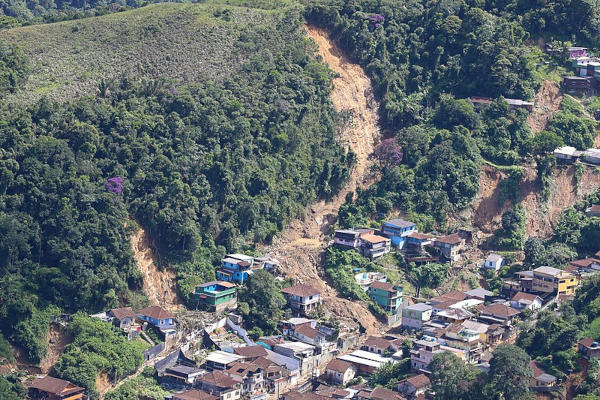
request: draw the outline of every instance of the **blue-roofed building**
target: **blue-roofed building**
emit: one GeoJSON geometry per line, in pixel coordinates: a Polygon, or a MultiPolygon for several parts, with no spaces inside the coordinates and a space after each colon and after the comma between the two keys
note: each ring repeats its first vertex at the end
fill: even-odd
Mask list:
{"type": "Polygon", "coordinates": [[[402,249],[406,243],[408,235],[416,231],[416,224],[412,222],[401,219],[393,219],[383,223],[381,230],[383,235],[391,239],[392,245],[398,248],[402,249]]]}

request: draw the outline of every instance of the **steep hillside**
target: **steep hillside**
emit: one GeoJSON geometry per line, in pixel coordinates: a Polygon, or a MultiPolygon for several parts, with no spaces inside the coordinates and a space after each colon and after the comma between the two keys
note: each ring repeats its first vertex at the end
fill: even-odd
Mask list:
{"type": "Polygon", "coordinates": [[[312,206],[309,214],[302,220],[295,221],[266,250],[281,261],[286,275],[294,278],[301,282],[310,284],[322,291],[326,304],[326,310],[343,319],[348,319],[362,324],[371,334],[381,330],[381,325],[362,303],[341,298],[335,289],[326,282],[321,267],[323,252],[329,234],[329,226],[335,219],[339,206],[344,202],[346,194],[359,187],[363,188],[369,183],[368,168],[371,163],[369,156],[372,152],[376,141],[380,138],[378,123],[378,104],[374,98],[370,81],[361,67],[349,61],[347,57],[329,37],[325,31],[311,26],[305,28],[309,37],[315,41],[318,47],[318,55],[339,75],[333,82],[332,98],[334,106],[338,111],[350,114],[351,122],[341,130],[341,141],[349,145],[356,155],[357,161],[348,184],[330,201],[320,201],[312,206]]]}
{"type": "MultiPolygon", "coordinates": [[[[20,101],[32,101],[44,95],[53,99],[66,100],[85,94],[95,94],[102,80],[123,77],[160,77],[185,82],[193,82],[203,79],[220,79],[235,73],[252,52],[252,46],[243,46],[244,39],[239,40],[250,31],[274,24],[274,12],[255,8],[227,6],[212,1],[201,4],[157,4],[142,8],[103,16],[43,25],[35,25],[0,31],[0,40],[18,44],[31,61],[32,72],[26,84],[13,98],[20,101]]],[[[275,51],[284,44],[280,39],[268,42],[268,47],[275,51]]]]}
{"type": "MultiPolygon", "coordinates": [[[[529,165],[524,167],[524,174],[519,186],[519,193],[522,204],[526,212],[526,220],[525,227],[527,236],[547,237],[551,235],[561,211],[565,208],[573,205],[587,195],[594,192],[600,188],[600,174],[596,167],[588,166],[584,167],[583,174],[577,179],[575,166],[559,166],[554,173],[548,201],[544,202],[541,197],[541,188],[537,179],[537,172],[534,166],[529,165]]],[[[490,165],[485,164],[480,175],[480,189],[469,211],[464,214],[468,218],[472,218],[472,223],[486,233],[494,233],[501,225],[501,215],[512,205],[507,200],[504,205],[500,204],[500,181],[508,176],[505,173],[490,165]]]]}

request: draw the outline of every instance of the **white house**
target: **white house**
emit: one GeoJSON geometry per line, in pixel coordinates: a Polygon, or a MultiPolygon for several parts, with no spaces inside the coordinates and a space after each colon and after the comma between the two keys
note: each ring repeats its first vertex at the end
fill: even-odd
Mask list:
{"type": "Polygon", "coordinates": [[[484,268],[488,269],[492,269],[495,271],[499,271],[500,269],[504,264],[504,258],[501,256],[497,254],[491,253],[493,254],[489,254],[484,263],[484,268]]]}
{"type": "Polygon", "coordinates": [[[356,366],[349,362],[337,358],[329,362],[325,370],[326,379],[333,383],[338,384],[345,385],[351,380],[355,377],[357,370],[356,366]]]}
{"type": "Polygon", "coordinates": [[[557,160],[557,162],[566,163],[573,163],[581,156],[582,152],[573,147],[569,146],[566,146],[555,149],[553,153],[557,160]]]}
{"type": "Polygon", "coordinates": [[[587,151],[583,152],[582,158],[587,162],[593,164],[600,165],[600,149],[588,149],[587,151]]]}
{"type": "Polygon", "coordinates": [[[530,293],[518,292],[513,297],[510,302],[511,306],[512,307],[519,310],[527,309],[532,310],[537,310],[541,308],[543,300],[539,296],[530,293]]]}

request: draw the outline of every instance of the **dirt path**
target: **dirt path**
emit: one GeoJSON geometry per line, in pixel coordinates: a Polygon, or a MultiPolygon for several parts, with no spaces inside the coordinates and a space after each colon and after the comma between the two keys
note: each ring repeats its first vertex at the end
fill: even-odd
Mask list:
{"type": "Polygon", "coordinates": [[[142,227],[131,236],[131,243],[134,256],[139,269],[143,276],[143,283],[144,291],[147,295],[152,305],[160,305],[172,311],[176,310],[182,303],[176,291],[175,272],[167,268],[159,269],[155,261],[153,247],[145,230],[142,227]]]}
{"type": "Polygon", "coordinates": [[[300,282],[309,284],[320,290],[324,297],[326,310],[333,313],[340,319],[361,323],[370,334],[383,330],[383,326],[362,303],[348,300],[340,297],[337,291],[324,280],[321,265],[323,250],[328,237],[329,225],[334,222],[339,208],[344,201],[347,193],[353,191],[358,187],[366,187],[370,182],[368,171],[370,164],[369,157],[380,134],[378,122],[378,105],[374,97],[370,81],[360,66],[349,61],[329,38],[325,31],[312,27],[306,27],[307,35],[317,43],[319,53],[323,59],[339,76],[333,83],[332,101],[336,110],[350,112],[353,120],[341,133],[341,142],[350,146],[357,156],[357,164],[347,185],[330,202],[320,201],[312,206],[309,214],[303,221],[299,220],[293,221],[290,225],[265,251],[281,261],[285,274],[300,282]]]}
{"type": "Polygon", "coordinates": [[[536,134],[544,130],[555,112],[558,110],[563,97],[559,87],[555,82],[549,81],[544,81],[536,96],[534,108],[528,118],[528,123],[533,133],[536,134]]]}

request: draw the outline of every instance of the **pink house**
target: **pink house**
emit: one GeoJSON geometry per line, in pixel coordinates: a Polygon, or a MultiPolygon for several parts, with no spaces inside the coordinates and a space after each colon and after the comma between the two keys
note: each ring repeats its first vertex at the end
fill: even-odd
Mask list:
{"type": "Polygon", "coordinates": [[[583,47],[570,47],[569,50],[569,59],[573,59],[581,57],[586,57],[587,55],[587,48],[583,47]]]}

